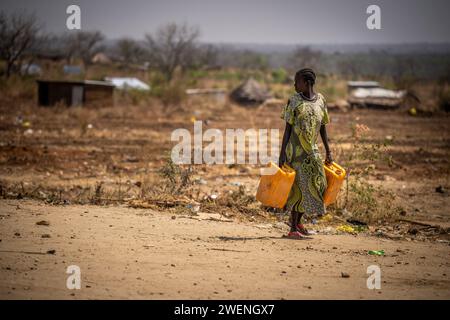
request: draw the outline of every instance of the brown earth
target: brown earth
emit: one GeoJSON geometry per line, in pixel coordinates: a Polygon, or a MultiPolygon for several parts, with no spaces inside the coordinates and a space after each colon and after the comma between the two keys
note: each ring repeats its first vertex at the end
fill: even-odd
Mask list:
{"type": "MultiPolygon", "coordinates": [[[[374,143],[388,138],[392,143],[388,150],[394,165],[377,164],[369,180],[396,195],[396,204],[404,209],[401,218],[415,223],[396,221],[369,228],[370,232],[354,236],[323,232],[308,241],[290,241],[280,238],[286,227],[271,216],[225,214],[205,221],[196,221],[200,218],[172,208],[155,210],[133,209],[126,206],[130,200],[142,197],[160,181],[157,173],[171,147],[170,134],[174,129],[182,127],[192,130],[192,118],[205,121],[204,128],[282,128],[279,107],[242,108],[224,101],[191,98],[183,107],[167,109],[157,103],[149,106],[119,106],[101,109],[40,108],[14,101],[2,101],[0,120],[0,187],[1,239],[1,297],[9,298],[275,298],[449,298],[448,266],[450,216],[448,191],[450,187],[450,117],[443,112],[427,117],[413,117],[402,111],[355,110],[348,112],[331,112],[330,138],[337,162],[351,143],[351,124],[366,124],[370,129],[370,138],[374,143]],[[72,263],[80,265],[83,275],[83,289],[72,294],[65,287],[65,268],[72,263]],[[366,267],[375,263],[382,267],[383,281],[381,293],[366,289],[366,267]],[[388,233],[405,230],[398,241],[375,237],[378,228],[388,233]],[[366,250],[385,249],[386,257],[368,256],[366,250]],[[50,220],[50,226],[35,226],[39,220],[50,220]],[[92,201],[99,183],[103,194],[92,201]],[[40,254],[52,249],[56,250],[56,255],[40,254]],[[427,223],[435,227],[430,237],[427,223]],[[350,278],[341,278],[341,271],[350,274],[350,278]],[[51,238],[41,238],[43,233],[50,234],[51,238]],[[220,222],[225,217],[234,222],[220,222]],[[98,206],[84,206],[91,203],[102,204],[98,206]]],[[[258,167],[249,165],[229,166],[196,166],[195,178],[206,180],[197,193],[198,198],[212,194],[223,196],[243,185],[250,196],[255,194],[259,175],[258,167]]],[[[201,208],[200,217],[209,215],[201,208]]],[[[319,231],[328,226],[316,226],[319,231]]]]}
{"type": "Polygon", "coordinates": [[[0,206],[2,214],[0,228],[0,299],[320,299],[450,299],[450,252],[448,244],[412,241],[396,241],[360,235],[317,235],[311,240],[288,240],[283,238],[284,228],[270,223],[240,223],[216,220],[218,215],[202,214],[198,217],[182,215],[172,216],[162,212],[118,206],[53,206],[34,201],[2,200],[0,206]],[[71,265],[78,265],[81,271],[81,290],[68,290],[66,268],[71,265]],[[368,276],[366,268],[375,264],[381,268],[381,289],[369,290],[366,283],[368,276]],[[368,249],[385,249],[386,256],[374,256],[366,254],[368,249]],[[36,225],[44,220],[50,225],[36,225]],[[350,277],[343,277],[342,272],[350,277]]]}

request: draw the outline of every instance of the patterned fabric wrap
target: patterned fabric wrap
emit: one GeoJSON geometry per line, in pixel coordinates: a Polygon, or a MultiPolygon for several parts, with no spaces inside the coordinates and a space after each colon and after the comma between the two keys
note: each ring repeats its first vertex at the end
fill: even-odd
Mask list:
{"type": "Polygon", "coordinates": [[[317,144],[317,140],[320,133],[320,126],[329,123],[329,117],[324,97],[319,93],[313,101],[306,100],[299,93],[295,93],[289,100],[287,104],[282,110],[281,118],[291,125],[293,129],[286,147],[286,161],[296,172],[295,181],[289,195],[288,200],[285,208],[311,216],[321,216],[325,214],[325,207],[323,201],[323,195],[326,189],[327,185],[323,164],[317,144]]]}

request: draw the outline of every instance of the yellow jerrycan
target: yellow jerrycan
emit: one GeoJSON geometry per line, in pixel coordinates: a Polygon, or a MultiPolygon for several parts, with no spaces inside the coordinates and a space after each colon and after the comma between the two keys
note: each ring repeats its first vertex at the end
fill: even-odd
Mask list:
{"type": "Polygon", "coordinates": [[[337,163],[333,162],[330,165],[324,164],[324,168],[327,181],[327,188],[324,194],[324,204],[327,206],[335,202],[336,200],[342,185],[345,179],[346,171],[340,166],[337,163]]]}
{"type": "Polygon", "coordinates": [[[261,176],[256,196],[256,199],[266,206],[277,208],[283,208],[286,203],[295,178],[295,171],[287,165],[285,164],[280,168],[272,162],[270,162],[268,168],[264,169],[270,174],[263,175],[261,176]]]}

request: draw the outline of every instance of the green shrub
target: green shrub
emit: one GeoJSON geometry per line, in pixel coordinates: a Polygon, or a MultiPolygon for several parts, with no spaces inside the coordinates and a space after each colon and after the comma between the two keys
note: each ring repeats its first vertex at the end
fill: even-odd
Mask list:
{"type": "Polygon", "coordinates": [[[273,70],[271,74],[273,82],[278,83],[286,83],[286,82],[288,79],[288,75],[285,69],[283,68],[278,68],[280,69],[273,70]]]}

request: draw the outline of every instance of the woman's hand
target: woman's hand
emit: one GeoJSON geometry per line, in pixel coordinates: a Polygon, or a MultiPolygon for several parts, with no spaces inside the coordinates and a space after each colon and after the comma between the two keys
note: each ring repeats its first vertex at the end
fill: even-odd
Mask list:
{"type": "Polygon", "coordinates": [[[333,160],[332,156],[331,151],[329,151],[326,153],[326,157],[325,162],[328,166],[329,165],[333,162],[333,160]]]}

